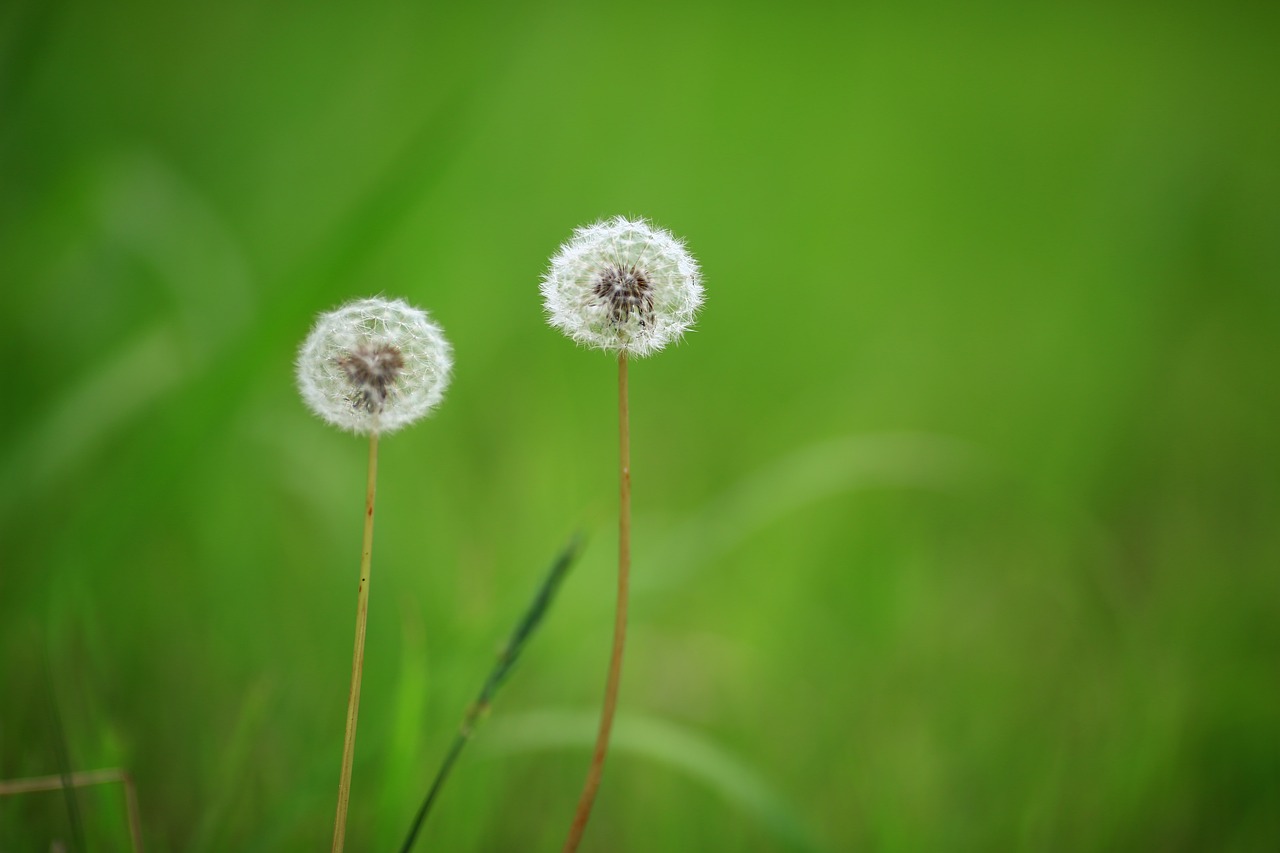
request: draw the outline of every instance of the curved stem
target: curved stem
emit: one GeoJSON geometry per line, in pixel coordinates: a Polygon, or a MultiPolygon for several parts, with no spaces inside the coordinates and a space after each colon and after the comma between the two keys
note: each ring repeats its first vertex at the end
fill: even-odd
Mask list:
{"type": "Polygon", "coordinates": [[[619,354],[619,445],[620,457],[619,563],[617,600],[612,650],[600,723],[590,768],[563,851],[569,853],[577,850],[588,822],[601,779],[616,709],[626,633],[630,563],[631,489],[627,360],[625,352],[619,354]]]}
{"type": "Polygon", "coordinates": [[[33,792],[58,790],[68,786],[77,788],[93,785],[120,782],[124,789],[127,820],[133,853],[139,853],[143,850],[140,815],[135,782],[128,772],[117,768],[89,771],[78,771],[63,775],[25,778],[0,781],[0,797],[33,792]]]}
{"type": "Polygon", "coordinates": [[[332,849],[332,853],[341,853],[344,845],[359,704],[367,618],[376,483],[378,435],[376,429],[370,435],[369,459],[364,530],[359,579],[355,641],[342,764],[332,849]]]}

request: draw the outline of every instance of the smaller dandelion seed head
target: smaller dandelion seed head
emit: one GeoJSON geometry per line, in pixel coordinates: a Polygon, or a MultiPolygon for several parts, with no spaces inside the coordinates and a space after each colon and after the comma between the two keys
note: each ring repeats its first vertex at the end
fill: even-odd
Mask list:
{"type": "Polygon", "coordinates": [[[638,356],[648,355],[679,339],[692,324],[704,298],[699,267],[680,239],[646,221],[617,217],[577,229],[571,239],[559,248],[540,284],[549,323],[580,343],[596,348],[638,356]]]}
{"type": "Polygon", "coordinates": [[[451,376],[452,351],[439,326],[425,313],[401,301],[373,298],[354,301],[321,316],[302,345],[297,364],[298,386],[307,405],[324,420],[359,434],[391,432],[418,420],[440,403],[451,376]]]}

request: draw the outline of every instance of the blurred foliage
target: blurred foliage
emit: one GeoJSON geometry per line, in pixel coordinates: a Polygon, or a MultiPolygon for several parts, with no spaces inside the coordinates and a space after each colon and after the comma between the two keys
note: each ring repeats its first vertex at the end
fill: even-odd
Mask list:
{"type": "MultiPolygon", "coordinates": [[[[575,226],[614,213],[645,215],[686,238],[704,266],[709,302],[695,335],[632,370],[636,588],[619,734],[585,846],[593,850],[1271,850],[1280,832],[1280,395],[1280,123],[1274,4],[562,3],[487,5],[13,0],[0,7],[0,362],[10,365],[0,420],[0,779],[58,772],[44,690],[53,684],[74,769],[124,766],[136,776],[149,851],[322,850],[331,833],[350,660],[365,457],[361,442],[310,419],[293,390],[291,358],[316,313],[358,294],[397,294],[432,311],[457,347],[456,383],[436,417],[385,442],[349,849],[390,850],[400,841],[468,701],[546,563],[580,522],[595,531],[582,562],[495,708],[425,828],[423,850],[551,850],[562,841],[580,787],[609,647],[616,491],[613,363],[576,348],[543,325],[536,283],[548,257],[575,226]]],[[[0,850],[38,850],[70,835],[60,795],[0,799],[0,850]]],[[[122,794],[105,787],[79,797],[90,849],[125,849],[122,794]]]]}

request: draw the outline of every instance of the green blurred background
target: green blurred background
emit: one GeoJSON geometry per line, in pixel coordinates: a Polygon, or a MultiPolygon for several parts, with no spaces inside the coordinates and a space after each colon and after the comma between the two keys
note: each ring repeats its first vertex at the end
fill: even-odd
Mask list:
{"type": "MultiPolygon", "coordinates": [[[[427,824],[422,850],[558,850],[585,774],[611,634],[616,505],[614,364],[546,328],[536,285],[549,256],[577,225],[617,213],[647,216],[685,238],[704,266],[708,301],[695,334],[632,370],[636,583],[618,736],[584,850],[1273,850],[1280,835],[1280,345],[1280,29],[1273,4],[601,3],[96,3],[16,0],[0,5],[0,363],[7,364],[0,448],[0,779],[58,772],[52,691],[73,768],[125,767],[136,775],[149,851],[324,850],[331,832],[349,673],[364,482],[365,444],[310,417],[294,390],[291,359],[317,312],[371,292],[402,296],[432,311],[457,348],[455,385],[434,418],[383,442],[368,646],[348,850],[395,850],[464,710],[552,557],[576,526],[590,531],[589,547],[427,824]]],[[[58,793],[0,799],[0,851],[44,850],[71,831],[58,793]]],[[[80,793],[84,830],[92,850],[126,849],[119,786],[80,793]]]]}

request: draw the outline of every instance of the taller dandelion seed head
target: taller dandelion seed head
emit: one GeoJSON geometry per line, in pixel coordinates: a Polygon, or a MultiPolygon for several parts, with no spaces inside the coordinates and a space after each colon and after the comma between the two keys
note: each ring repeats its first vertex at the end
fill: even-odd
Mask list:
{"type": "Polygon", "coordinates": [[[377,297],[353,301],[320,316],[300,349],[297,365],[297,379],[302,397],[312,411],[327,422],[359,434],[393,432],[421,418],[438,405],[451,378],[452,351],[439,326],[424,312],[402,301],[377,297]]]}
{"type": "Polygon", "coordinates": [[[680,239],[642,219],[632,220],[621,216],[577,229],[571,239],[560,247],[540,285],[549,323],[585,346],[644,357],[679,339],[692,324],[704,298],[699,267],[680,239]]]}

